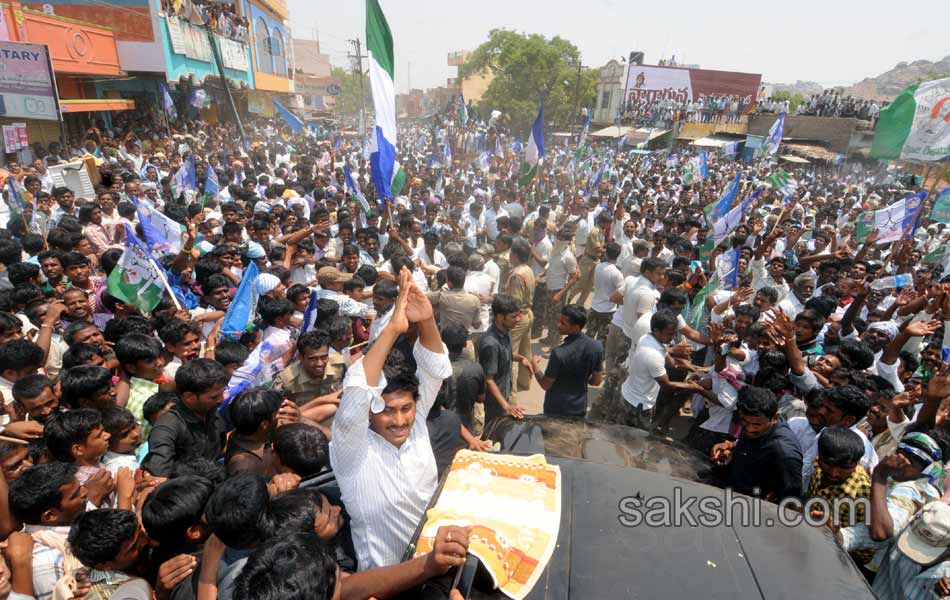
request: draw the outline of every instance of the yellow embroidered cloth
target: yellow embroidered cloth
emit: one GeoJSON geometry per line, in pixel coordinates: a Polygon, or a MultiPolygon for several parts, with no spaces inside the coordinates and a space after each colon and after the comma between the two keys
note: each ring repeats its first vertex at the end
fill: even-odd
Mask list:
{"type": "Polygon", "coordinates": [[[416,557],[431,551],[438,528],[445,525],[472,526],[469,552],[478,557],[490,573],[497,588],[513,600],[522,600],[531,591],[547,564],[555,548],[559,529],[561,505],[561,481],[559,467],[547,463],[543,455],[518,456],[461,450],[456,455],[436,505],[427,512],[427,519],[417,543],[416,557]]]}

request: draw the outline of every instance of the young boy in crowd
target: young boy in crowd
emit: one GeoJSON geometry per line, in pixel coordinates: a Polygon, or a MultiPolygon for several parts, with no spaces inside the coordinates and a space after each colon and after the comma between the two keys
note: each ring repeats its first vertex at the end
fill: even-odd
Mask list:
{"type": "MultiPolygon", "coordinates": [[[[120,381],[117,387],[117,402],[130,410],[139,424],[146,428],[142,409],[146,400],[159,391],[159,384],[154,381],[162,376],[165,363],[162,344],[158,339],[144,334],[128,334],[117,341],[115,349],[120,365],[120,381]]],[[[147,431],[142,432],[147,436],[147,431]]]]}
{"type": "Polygon", "coordinates": [[[101,509],[82,513],[72,525],[68,537],[69,547],[73,555],[86,567],[94,570],[95,576],[94,584],[97,597],[106,600],[113,598],[120,600],[150,598],[152,590],[148,582],[137,574],[139,562],[143,557],[149,541],[135,514],[129,510],[101,509]]]}
{"type": "Polygon", "coordinates": [[[112,406],[102,411],[102,419],[103,427],[109,435],[109,450],[103,457],[103,467],[115,477],[120,467],[125,467],[133,472],[138,468],[139,462],[138,452],[142,439],[142,429],[130,411],[124,407],[112,406]]]}
{"type": "Polygon", "coordinates": [[[92,408],[100,411],[115,405],[116,399],[116,390],[111,372],[102,367],[89,365],[80,365],[66,370],[60,380],[61,398],[64,405],[73,408],[92,408]]]}

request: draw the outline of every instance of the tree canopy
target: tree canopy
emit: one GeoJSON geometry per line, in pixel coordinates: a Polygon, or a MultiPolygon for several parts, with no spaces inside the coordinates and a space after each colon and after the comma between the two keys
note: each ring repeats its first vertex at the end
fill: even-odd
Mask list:
{"type": "MultiPolygon", "coordinates": [[[[337,107],[342,100],[343,106],[343,113],[347,120],[353,119],[354,123],[358,123],[360,108],[360,77],[352,70],[334,67],[331,72],[332,77],[340,81],[341,93],[337,100],[337,107]]],[[[372,101],[369,78],[364,74],[363,80],[367,117],[367,121],[371,123],[372,115],[372,101]]]]}
{"type": "MultiPolygon", "coordinates": [[[[549,39],[539,34],[525,34],[503,29],[494,29],[489,34],[488,40],[479,46],[459,69],[460,78],[487,71],[495,76],[477,106],[485,115],[494,109],[510,115],[513,134],[525,138],[537,114],[541,96],[545,95],[545,122],[563,130],[571,126],[574,107],[574,95],[578,77],[577,65],[581,58],[579,50],[569,41],[556,36],[549,39]]],[[[597,71],[581,68],[577,111],[586,106],[592,107],[595,100],[597,71]]],[[[577,114],[577,123],[582,121],[577,114]]]]}

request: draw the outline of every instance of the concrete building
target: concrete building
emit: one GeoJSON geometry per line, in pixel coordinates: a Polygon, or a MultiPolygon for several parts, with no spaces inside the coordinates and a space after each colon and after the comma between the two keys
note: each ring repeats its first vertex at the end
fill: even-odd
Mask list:
{"type": "MultiPolygon", "coordinates": [[[[494,77],[490,71],[486,70],[460,81],[458,77],[448,78],[446,87],[451,88],[459,89],[467,102],[478,102],[482,97],[491,83],[494,77]]],[[[465,51],[457,51],[448,54],[447,63],[450,66],[461,67],[465,62],[471,52],[465,51]]]]}
{"type": "Polygon", "coordinates": [[[597,85],[596,103],[591,118],[593,124],[600,125],[609,125],[614,123],[622,108],[626,79],[627,65],[616,60],[610,60],[605,66],[600,69],[597,85]]]}
{"type": "Polygon", "coordinates": [[[319,40],[295,39],[292,40],[295,65],[294,65],[295,71],[319,78],[326,77],[330,77],[332,68],[329,55],[322,53],[319,40]]]}

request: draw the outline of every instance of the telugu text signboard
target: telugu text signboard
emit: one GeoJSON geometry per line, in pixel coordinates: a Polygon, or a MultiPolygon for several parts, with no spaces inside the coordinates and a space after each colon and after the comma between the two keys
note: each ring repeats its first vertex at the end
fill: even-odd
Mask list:
{"type": "Polygon", "coordinates": [[[18,118],[49,120],[58,120],[57,100],[51,72],[47,49],[45,45],[30,44],[0,41],[0,95],[3,101],[0,116],[18,118]]]}
{"type": "Polygon", "coordinates": [[[636,65],[629,66],[625,92],[625,98],[628,105],[647,106],[666,100],[679,103],[693,100],[702,102],[711,97],[737,97],[742,100],[744,112],[749,112],[753,106],[761,81],[761,75],[757,74],[699,69],[673,67],[636,65]]]}

